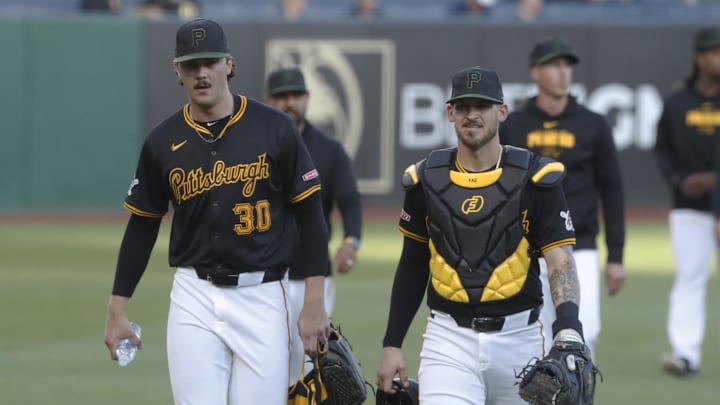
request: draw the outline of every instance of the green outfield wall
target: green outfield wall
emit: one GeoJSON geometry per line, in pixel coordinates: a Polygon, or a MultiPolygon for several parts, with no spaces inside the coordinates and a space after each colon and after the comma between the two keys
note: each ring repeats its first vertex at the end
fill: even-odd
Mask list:
{"type": "Polygon", "coordinates": [[[5,212],[35,210],[46,211],[103,211],[121,209],[123,197],[132,177],[143,130],[143,26],[140,21],[107,18],[47,19],[0,19],[0,37],[4,38],[2,62],[0,68],[0,108],[3,118],[2,146],[0,153],[2,167],[0,209],[5,212]]]}

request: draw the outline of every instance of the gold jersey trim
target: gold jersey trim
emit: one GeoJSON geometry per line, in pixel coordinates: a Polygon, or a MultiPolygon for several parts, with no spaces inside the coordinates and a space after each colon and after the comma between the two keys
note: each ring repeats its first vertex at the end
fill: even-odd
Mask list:
{"type": "Polygon", "coordinates": [[[399,229],[402,234],[409,238],[417,241],[421,243],[428,243],[428,238],[421,236],[406,229],[401,226],[400,225],[399,229]]]}
{"type": "Polygon", "coordinates": [[[543,253],[551,249],[562,246],[571,245],[575,245],[576,241],[576,238],[566,238],[541,247],[541,250],[543,253]]]}
{"type": "Polygon", "coordinates": [[[289,200],[290,204],[294,204],[306,199],[307,198],[314,193],[320,190],[322,186],[318,185],[314,185],[298,195],[289,200]]]}
{"type": "Polygon", "coordinates": [[[141,210],[137,208],[126,202],[125,201],[124,206],[124,207],[133,214],[144,217],[155,218],[162,218],[165,214],[166,213],[159,214],[141,210]]]}
{"type": "MultiPolygon", "coordinates": [[[[231,126],[238,122],[243,116],[247,106],[247,97],[240,95],[240,106],[237,112],[235,112],[228,121],[216,139],[222,138],[230,126],[231,126]]],[[[183,108],[183,116],[186,123],[197,132],[202,133],[214,138],[214,134],[209,130],[203,126],[196,123],[192,118],[190,114],[190,104],[188,103],[183,108]]]]}

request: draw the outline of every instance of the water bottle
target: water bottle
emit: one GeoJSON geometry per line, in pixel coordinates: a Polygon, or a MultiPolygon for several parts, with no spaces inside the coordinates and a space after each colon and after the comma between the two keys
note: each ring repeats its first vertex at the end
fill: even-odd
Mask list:
{"type": "MultiPolygon", "coordinates": [[[[125,366],[134,360],[137,350],[136,345],[129,339],[122,339],[116,349],[117,361],[119,365],[123,367],[125,366]]],[[[139,339],[141,335],[141,328],[138,324],[131,322],[131,327],[139,339]]]]}

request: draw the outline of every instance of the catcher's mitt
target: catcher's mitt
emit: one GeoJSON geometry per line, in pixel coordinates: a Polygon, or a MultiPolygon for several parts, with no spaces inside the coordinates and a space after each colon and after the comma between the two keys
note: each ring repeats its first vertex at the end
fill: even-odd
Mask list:
{"type": "Polygon", "coordinates": [[[353,353],[350,345],[339,329],[333,327],[326,345],[318,351],[316,366],[327,391],[328,397],[327,402],[323,400],[323,405],[361,405],[367,398],[366,383],[359,363],[353,353]]]}
{"type": "Polygon", "coordinates": [[[556,341],[547,356],[542,359],[533,358],[517,377],[519,380],[519,393],[522,399],[533,405],[593,405],[597,370],[591,359],[589,350],[584,343],[577,341],[556,341]]]}

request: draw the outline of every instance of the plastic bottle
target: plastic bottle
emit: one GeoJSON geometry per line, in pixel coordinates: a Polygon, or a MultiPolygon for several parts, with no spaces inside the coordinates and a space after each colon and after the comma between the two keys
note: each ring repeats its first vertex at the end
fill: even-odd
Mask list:
{"type": "MultiPolygon", "coordinates": [[[[117,361],[120,366],[125,366],[134,360],[137,350],[136,345],[129,339],[122,339],[116,349],[117,361]]],[[[141,328],[138,324],[131,322],[131,325],[134,331],[139,339],[141,335],[141,328]]]]}

